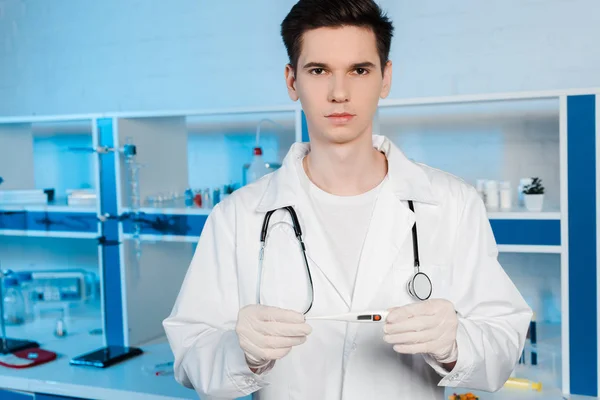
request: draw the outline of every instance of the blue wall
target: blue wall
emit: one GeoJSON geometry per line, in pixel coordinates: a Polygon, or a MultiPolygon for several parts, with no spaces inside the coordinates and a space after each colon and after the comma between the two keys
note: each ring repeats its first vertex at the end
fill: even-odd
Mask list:
{"type": "MultiPolygon", "coordinates": [[[[0,17],[0,115],[58,114],[106,111],[207,108],[285,104],[289,103],[283,80],[284,64],[288,61],[279,34],[279,25],[295,0],[162,1],[154,0],[127,2],[113,0],[86,2],[75,0],[2,2],[0,17]]],[[[396,0],[381,0],[397,26],[391,57],[396,67],[391,98],[600,86],[600,56],[595,38],[600,37],[600,4],[597,0],[495,1],[466,0],[459,2],[396,0]]]]}
{"type": "MultiPolygon", "coordinates": [[[[221,187],[225,184],[243,184],[243,165],[252,161],[255,139],[254,135],[242,134],[190,135],[188,141],[189,186],[195,189],[202,188],[214,188],[221,187]]],[[[277,137],[273,136],[262,135],[260,144],[263,151],[263,157],[268,162],[280,162],[278,155],[280,146],[285,144],[278,141],[277,137]]]]}

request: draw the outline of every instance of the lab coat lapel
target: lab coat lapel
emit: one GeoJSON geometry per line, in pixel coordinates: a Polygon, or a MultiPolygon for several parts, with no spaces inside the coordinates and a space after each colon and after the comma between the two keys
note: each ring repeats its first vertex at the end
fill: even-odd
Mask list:
{"type": "MultiPolygon", "coordinates": [[[[349,310],[351,301],[350,293],[345,282],[340,264],[335,258],[329,245],[329,241],[312,205],[305,189],[300,181],[297,169],[297,161],[309,152],[311,146],[306,143],[296,143],[292,147],[285,158],[281,168],[272,175],[268,186],[256,210],[261,213],[287,206],[293,206],[296,212],[302,232],[302,236],[305,244],[307,257],[311,267],[316,266],[323,274],[349,310]]],[[[320,289],[315,286],[315,296],[320,289]]],[[[319,300],[315,297],[315,301],[319,300]]]]}
{"type": "Polygon", "coordinates": [[[359,311],[368,309],[379,288],[389,271],[404,241],[410,238],[410,232],[415,220],[414,213],[407,207],[406,203],[401,202],[392,191],[389,185],[384,185],[375,205],[372,218],[362,250],[352,301],[352,310],[359,311]]]}
{"type": "Polygon", "coordinates": [[[410,160],[386,137],[375,135],[373,139],[373,146],[386,155],[388,163],[388,176],[376,203],[371,222],[364,244],[359,265],[352,303],[352,309],[358,311],[367,309],[375,296],[383,280],[387,274],[399,252],[405,240],[411,240],[411,230],[416,220],[415,215],[408,207],[407,200],[431,204],[437,204],[437,200],[432,190],[431,184],[428,176],[421,166],[410,160]]]}
{"type": "Polygon", "coordinates": [[[301,220],[301,224],[307,228],[304,231],[304,240],[306,248],[307,257],[317,266],[346,305],[349,310],[351,306],[351,295],[342,270],[344,268],[334,256],[327,236],[320,221],[319,221],[315,212],[310,204],[306,203],[303,208],[303,212],[297,217],[301,220]]]}

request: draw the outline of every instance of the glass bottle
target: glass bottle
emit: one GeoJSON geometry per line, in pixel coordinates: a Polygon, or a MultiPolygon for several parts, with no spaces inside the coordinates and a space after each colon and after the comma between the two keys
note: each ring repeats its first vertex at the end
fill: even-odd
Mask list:
{"type": "Polygon", "coordinates": [[[20,286],[20,290],[24,300],[25,314],[25,322],[29,322],[33,321],[34,317],[33,298],[33,292],[34,288],[33,285],[32,272],[19,272],[15,274],[20,286]]]}
{"type": "Polygon", "coordinates": [[[255,147],[253,151],[253,158],[249,168],[247,172],[247,184],[253,183],[262,177],[270,172],[266,166],[266,164],[263,158],[263,153],[261,147],[255,147]]]}
{"type": "Polygon", "coordinates": [[[25,302],[19,287],[19,281],[15,278],[10,277],[4,279],[4,285],[6,290],[4,296],[4,320],[7,325],[22,325],[25,321],[25,302]]]}

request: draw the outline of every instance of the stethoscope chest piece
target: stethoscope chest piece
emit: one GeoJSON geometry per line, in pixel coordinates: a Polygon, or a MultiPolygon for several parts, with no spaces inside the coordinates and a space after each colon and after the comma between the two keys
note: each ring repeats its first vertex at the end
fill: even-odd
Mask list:
{"type": "MultiPolygon", "coordinates": [[[[415,273],[407,283],[407,289],[410,295],[419,300],[428,300],[432,293],[432,284],[427,274],[420,271],[420,266],[417,231],[416,222],[415,222],[412,228],[412,238],[415,273]]],[[[409,200],[408,203],[410,209],[414,214],[414,207],[413,202],[409,200]]]]}
{"type": "Polygon", "coordinates": [[[407,283],[407,288],[409,293],[416,298],[420,300],[428,300],[432,293],[432,284],[429,278],[426,274],[422,272],[417,272],[407,283]]]}

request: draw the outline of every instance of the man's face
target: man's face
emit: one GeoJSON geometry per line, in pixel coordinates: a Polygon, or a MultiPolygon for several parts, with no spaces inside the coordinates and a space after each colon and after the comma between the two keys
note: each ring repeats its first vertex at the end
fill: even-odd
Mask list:
{"type": "Polygon", "coordinates": [[[369,29],[349,26],[338,28],[320,28],[305,32],[297,67],[295,71],[288,65],[286,69],[286,79],[290,98],[295,101],[299,99],[306,114],[311,140],[315,140],[339,144],[351,142],[363,134],[372,134],[372,121],[376,111],[379,98],[384,98],[388,95],[391,84],[391,63],[387,62],[383,76],[374,33],[369,29]]]}

